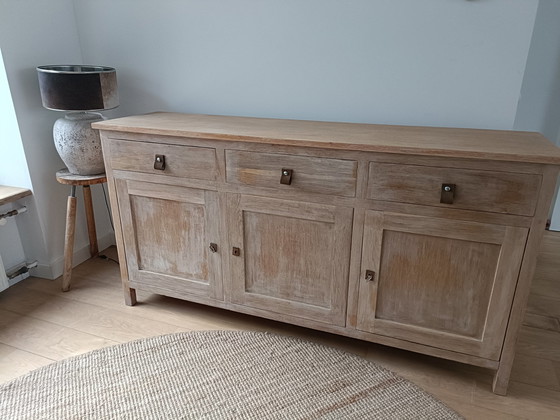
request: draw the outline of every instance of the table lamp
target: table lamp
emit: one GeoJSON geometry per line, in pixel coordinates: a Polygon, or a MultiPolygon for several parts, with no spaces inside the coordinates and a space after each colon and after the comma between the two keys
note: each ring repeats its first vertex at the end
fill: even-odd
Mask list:
{"type": "Polygon", "coordinates": [[[93,175],[105,172],[99,133],[91,128],[91,123],[105,119],[101,113],[91,111],[101,111],[116,108],[119,104],[116,75],[116,70],[110,67],[87,65],[46,65],[37,67],[42,103],[45,108],[58,111],[66,111],[66,115],[56,121],[53,128],[53,135],[56,148],[61,158],[67,167],[70,173],[80,175],[93,175]]]}

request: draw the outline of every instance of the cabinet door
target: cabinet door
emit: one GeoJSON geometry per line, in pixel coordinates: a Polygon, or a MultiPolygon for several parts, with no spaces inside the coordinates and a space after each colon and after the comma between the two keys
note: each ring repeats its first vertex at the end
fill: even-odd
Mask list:
{"type": "Polygon", "coordinates": [[[122,179],[117,179],[116,183],[129,278],[132,285],[137,284],[159,289],[172,295],[199,295],[223,300],[222,287],[219,230],[219,215],[218,192],[122,179]],[[217,252],[212,252],[209,247],[212,242],[218,246],[217,252]]]}
{"type": "Polygon", "coordinates": [[[471,222],[368,211],[366,215],[362,255],[362,266],[359,292],[358,329],[427,345],[491,359],[498,360],[510,311],[528,231],[524,228],[502,226],[471,222]]]}
{"type": "Polygon", "coordinates": [[[353,210],[349,208],[230,194],[228,198],[230,245],[239,248],[239,256],[230,256],[232,279],[232,302],[285,315],[293,319],[302,318],[337,325],[345,325],[345,319],[353,210]]]}

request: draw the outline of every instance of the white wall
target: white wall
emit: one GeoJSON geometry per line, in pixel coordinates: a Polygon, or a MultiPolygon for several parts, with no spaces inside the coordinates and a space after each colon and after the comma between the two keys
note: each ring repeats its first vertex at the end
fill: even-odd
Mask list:
{"type": "Polygon", "coordinates": [[[7,76],[5,71],[3,57],[0,49],[0,113],[2,122],[0,125],[0,149],[4,157],[0,174],[0,184],[16,186],[28,188],[32,187],[22,142],[20,134],[14,107],[11,98],[11,94],[7,76]]]}
{"type": "MultiPolygon", "coordinates": [[[[156,2],[152,0],[75,0],[77,22],[85,61],[114,66],[118,71],[121,106],[115,115],[126,115],[161,110],[216,114],[414,125],[448,126],[539,131],[553,139],[560,123],[559,112],[551,114],[550,109],[560,103],[558,68],[560,64],[558,0],[542,0],[528,70],[529,76],[524,77],[539,0],[494,0],[490,1],[444,0],[304,0],[167,0],[156,2]]],[[[560,225],[560,197],[552,226],[560,225]]]]}
{"type": "MultiPolygon", "coordinates": [[[[555,204],[553,206],[553,212],[551,218],[551,223],[550,230],[560,231],[560,175],[558,181],[555,204]]],[[[560,148],[560,129],[556,141],[556,145],[560,148]]]]}
{"type": "MultiPolygon", "coordinates": [[[[40,0],[0,0],[0,47],[3,57],[29,173],[33,198],[30,214],[20,217],[27,217],[26,223],[17,222],[23,244],[29,259],[38,259],[39,267],[36,274],[46,277],[58,276],[62,270],[66,202],[68,187],[56,183],[55,172],[64,166],[55,149],[52,138],[52,127],[55,119],[62,115],[44,109],[41,103],[35,66],[46,64],[80,63],[82,59],[72,0],[51,0],[47,2],[40,0]]],[[[75,245],[79,257],[87,253],[87,233],[82,205],[80,207],[75,245]]],[[[102,238],[111,237],[107,213],[104,207],[97,211],[98,233],[102,238]]],[[[103,198],[93,198],[101,205],[103,198]]],[[[10,141],[18,141],[15,137],[10,141]]]]}
{"type": "MultiPolygon", "coordinates": [[[[2,55],[0,49],[0,113],[1,117],[0,132],[0,150],[3,157],[0,174],[0,184],[31,188],[31,182],[20,135],[15,112],[12,101],[7,77],[4,68],[2,55]]],[[[23,247],[15,219],[10,217],[5,225],[0,224],[0,261],[4,262],[0,266],[0,271],[4,268],[8,270],[23,262],[26,262],[26,254],[23,247]]],[[[15,207],[11,204],[0,205],[0,214],[10,211],[15,207]]],[[[27,213],[25,219],[31,219],[27,213]]],[[[26,198],[26,205],[31,201],[26,198]]],[[[35,210],[33,203],[29,204],[35,210]]],[[[4,276],[0,272],[0,279],[4,276]]]]}
{"type": "Polygon", "coordinates": [[[120,114],[167,110],[202,113],[381,123],[512,129],[537,7],[537,0],[503,0],[481,1],[451,0],[281,0],[160,0],[74,0],[84,61],[117,67],[121,101],[120,114]]]}
{"type": "MultiPolygon", "coordinates": [[[[518,130],[538,131],[560,147],[560,8],[560,0],[540,0],[536,18],[535,26],[522,87],[520,100],[514,126],[518,130]]],[[[552,220],[551,229],[560,230],[560,195],[558,195],[552,220]]]]}
{"type": "Polygon", "coordinates": [[[532,130],[539,131],[553,142],[557,139],[560,127],[560,0],[540,0],[529,54],[520,97],[514,128],[522,130],[532,130]]]}

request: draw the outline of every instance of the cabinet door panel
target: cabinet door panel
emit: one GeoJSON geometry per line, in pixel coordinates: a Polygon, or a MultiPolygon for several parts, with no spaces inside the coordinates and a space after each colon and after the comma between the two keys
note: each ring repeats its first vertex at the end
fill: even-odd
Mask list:
{"type": "Polygon", "coordinates": [[[291,317],[297,317],[344,326],[346,303],[352,218],[352,209],[255,197],[231,195],[229,199],[231,246],[241,247],[241,255],[230,257],[233,279],[232,300],[236,303],[284,314],[291,317]]]}
{"type": "Polygon", "coordinates": [[[511,298],[514,292],[527,233],[527,229],[460,221],[383,213],[371,211],[366,215],[362,261],[364,279],[366,270],[374,270],[376,278],[369,282],[362,280],[360,286],[358,328],[363,330],[484,357],[498,359],[509,314],[511,298]]]}
{"type": "Polygon", "coordinates": [[[209,246],[210,242],[219,243],[218,221],[218,198],[216,192],[173,186],[138,182],[130,180],[117,179],[117,187],[130,281],[182,293],[202,295],[222,299],[221,272],[219,253],[210,253],[209,246]]]}

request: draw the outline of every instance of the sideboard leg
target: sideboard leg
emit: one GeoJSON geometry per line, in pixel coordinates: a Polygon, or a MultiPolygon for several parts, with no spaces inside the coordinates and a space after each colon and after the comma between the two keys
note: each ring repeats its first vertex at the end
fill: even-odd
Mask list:
{"type": "MultiPolygon", "coordinates": [[[[507,394],[507,390],[510,378],[512,366],[513,363],[507,363],[502,362],[497,370],[494,375],[493,381],[492,388],[493,393],[504,396],[507,394]]],[[[513,362],[513,358],[511,358],[511,362],[513,362]]]]}
{"type": "Polygon", "coordinates": [[[137,302],[136,294],[136,290],[132,288],[129,288],[125,286],[124,289],[125,304],[128,306],[134,306],[137,302]]]}

